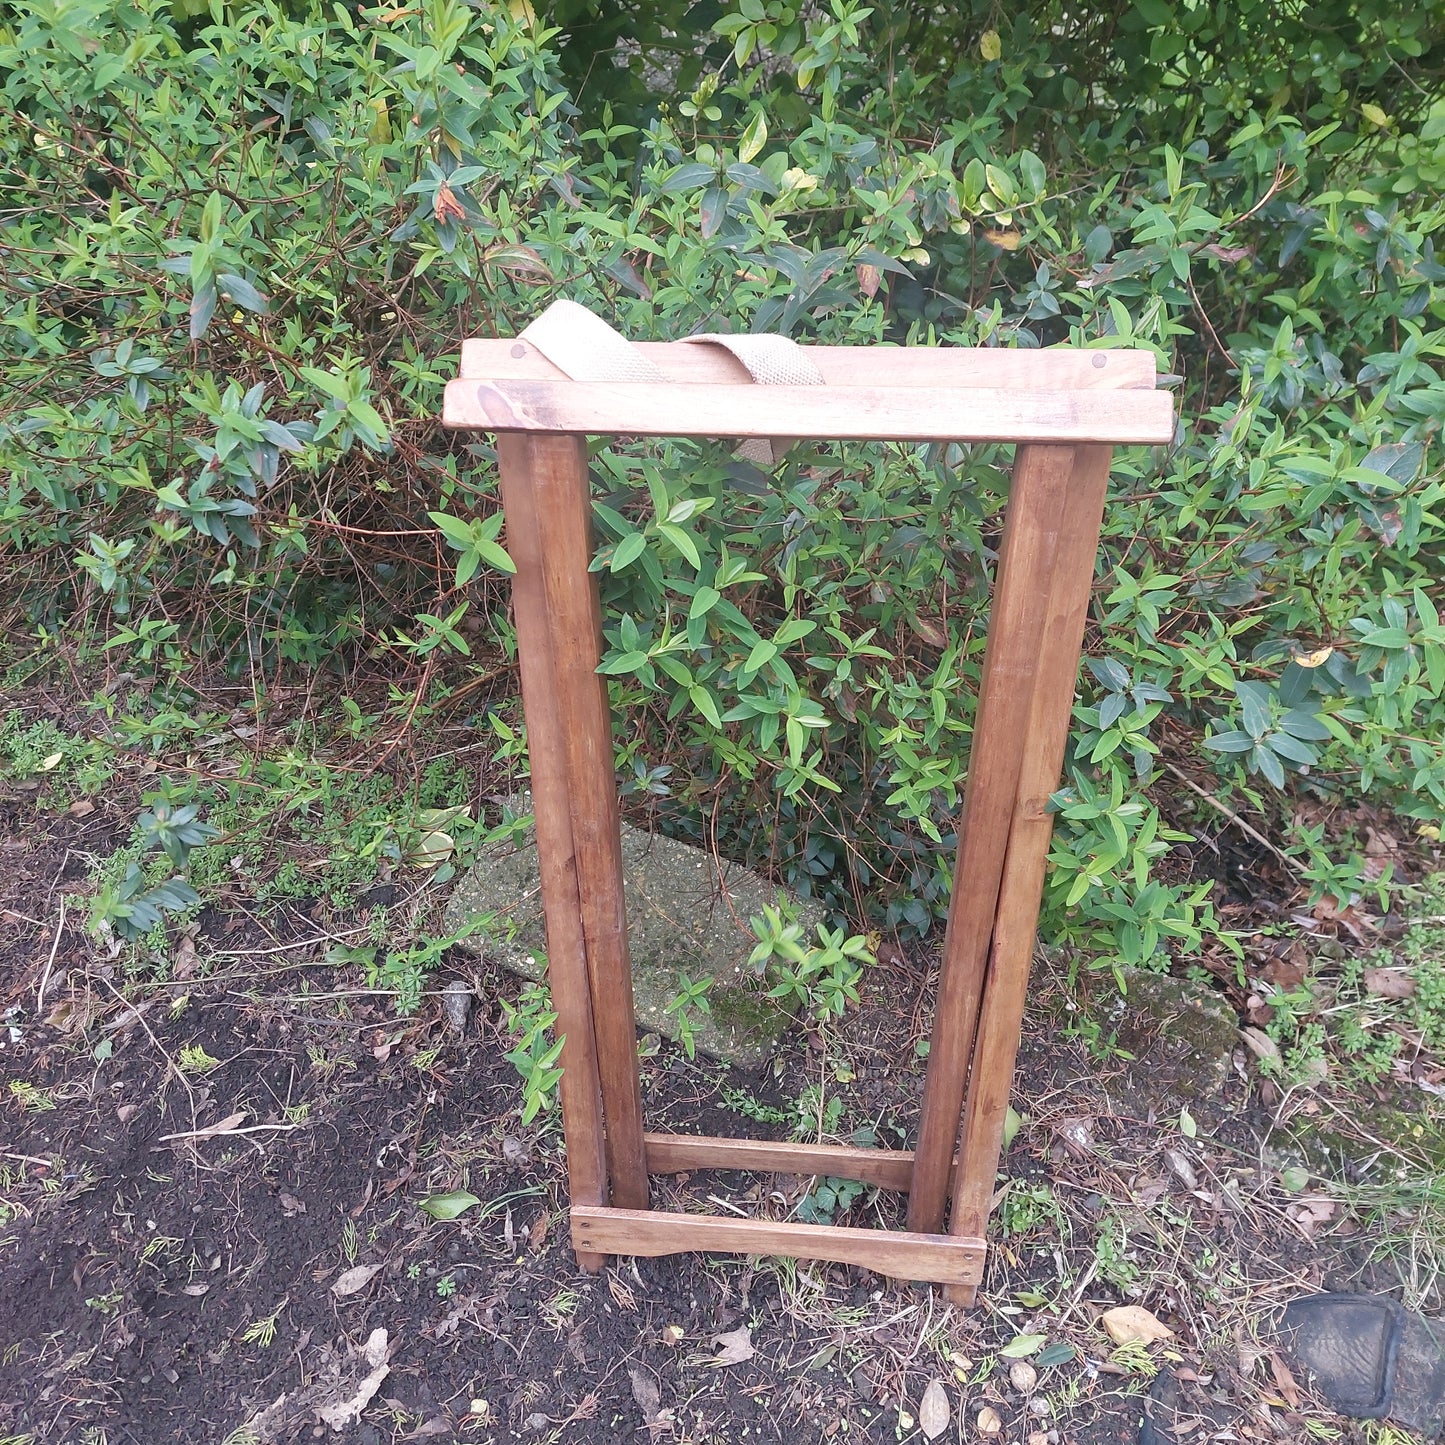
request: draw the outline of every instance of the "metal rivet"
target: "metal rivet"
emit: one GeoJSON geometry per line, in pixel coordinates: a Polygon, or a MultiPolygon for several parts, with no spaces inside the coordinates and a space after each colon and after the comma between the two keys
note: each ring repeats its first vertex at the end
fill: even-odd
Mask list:
{"type": "Polygon", "coordinates": [[[524,343],[516,343],[511,349],[510,355],[515,359],[521,359],[526,355],[527,349],[524,343]]]}
{"type": "Polygon", "coordinates": [[[1092,359],[1092,365],[1097,369],[1103,368],[1107,363],[1107,357],[1101,353],[1096,353],[1092,359]]]}

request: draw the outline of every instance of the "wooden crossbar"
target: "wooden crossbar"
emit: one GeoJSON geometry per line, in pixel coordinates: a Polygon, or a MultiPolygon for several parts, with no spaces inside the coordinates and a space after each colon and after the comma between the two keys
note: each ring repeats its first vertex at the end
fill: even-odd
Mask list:
{"type": "MultiPolygon", "coordinates": [[[[691,1250],[788,1255],[860,1265],[891,1276],[942,1283],[951,1301],[970,1305],[982,1276],[985,1226],[994,1189],[1052,826],[1047,804],[1061,771],[1114,444],[1170,442],[1174,417],[1149,353],[1058,348],[1027,352],[925,348],[804,348],[823,385],[759,386],[730,352],[710,343],[640,343],[635,349],[663,376],[662,382],[575,382],[526,338],[467,341],[459,379],[447,385],[445,424],[496,432],[507,545],[517,568],[513,596],[548,944],[548,972],[563,1045],[561,1099],[567,1151],[573,1244],[582,1267],[596,1270],[610,1253],[658,1256],[691,1250]],[[586,435],[775,437],[805,435],[881,440],[1017,443],[975,723],[916,1150],[882,1150],[643,1132],[621,867],[618,806],[596,584],[592,575],[586,435]],[[873,1230],[649,1210],[648,1175],[701,1169],[757,1170],[847,1178],[909,1194],[907,1231],[873,1230]]],[[[626,344],[587,317],[600,345],[626,344]]]]}
{"type": "Polygon", "coordinates": [[[858,1265],[902,1280],[922,1280],[973,1289],[981,1281],[985,1247],[983,1239],[891,1231],[656,1211],[574,1206],[570,1214],[575,1247],[596,1254],[625,1254],[653,1257],[693,1251],[785,1256],[858,1265]]]}
{"type": "MultiPolygon", "coordinates": [[[[1056,347],[1026,351],[1000,349],[923,346],[895,347],[850,347],[807,345],[798,348],[830,386],[1023,389],[1035,391],[1093,389],[1155,389],[1157,366],[1152,351],[1056,347]]],[[[633,349],[672,382],[753,385],[753,379],[739,360],[721,346],[695,342],[632,342],[633,349]]],[[[480,338],[463,341],[459,377],[464,380],[564,380],[568,375],[525,339],[480,338]]]]}
{"type": "Polygon", "coordinates": [[[1022,391],[987,388],[828,386],[754,386],[742,407],[737,386],[714,383],[578,383],[562,380],[461,381],[447,384],[443,417],[448,426],[489,430],[599,435],[768,437],[801,434],[839,439],[916,442],[947,438],[960,441],[1169,443],[1173,436],[1172,406],[1168,394],[1144,390],[1022,391]]]}
{"type": "Polygon", "coordinates": [[[817,1144],[750,1140],[731,1137],[683,1135],[646,1131],[644,1141],[649,1174],[672,1174],[695,1170],[726,1170],[837,1177],[904,1193],[910,1189],[914,1166],[914,1151],[817,1144]]]}

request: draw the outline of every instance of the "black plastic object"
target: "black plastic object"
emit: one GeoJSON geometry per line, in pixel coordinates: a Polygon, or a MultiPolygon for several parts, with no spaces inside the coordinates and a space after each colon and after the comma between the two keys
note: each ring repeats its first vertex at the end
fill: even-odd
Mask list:
{"type": "Polygon", "coordinates": [[[1399,1346],[1390,1419],[1433,1441],[1445,1428],[1445,1322],[1407,1313],[1399,1346]]]}
{"type": "Polygon", "coordinates": [[[1296,1362],[1309,1370],[1320,1393],[1336,1412],[1357,1419],[1382,1419],[1390,1413],[1394,1395],[1396,1368],[1406,1317],[1404,1307],[1389,1297],[1348,1293],[1333,1293],[1306,1297],[1291,1302],[1286,1308],[1280,1335],[1296,1362]]]}

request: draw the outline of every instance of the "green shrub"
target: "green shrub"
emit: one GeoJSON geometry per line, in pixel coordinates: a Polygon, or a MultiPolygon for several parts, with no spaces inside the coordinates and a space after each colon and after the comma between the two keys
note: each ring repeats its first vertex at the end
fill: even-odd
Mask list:
{"type": "MultiPolygon", "coordinates": [[[[0,308],[7,361],[0,399],[8,602],[42,646],[73,640],[161,678],[177,715],[217,669],[264,693],[296,670],[385,670],[411,687],[511,658],[488,443],[444,435],[435,419],[464,334],[509,333],[559,293],[587,302],[638,339],[733,326],[821,341],[1152,347],[1177,383],[1182,424],[1174,447],[1119,453],[1054,857],[1046,930],[1106,963],[1150,964],[1218,929],[1207,888],[1158,865],[1180,836],[1163,819],[1176,768],[1270,816],[1282,791],[1380,795],[1422,820],[1445,810],[1445,633],[1440,622],[1443,273],[1433,254],[1445,167],[1445,103],[1430,100],[1442,53],[1426,14],[1332,2],[1328,26],[1255,7],[1133,5],[1086,13],[1043,4],[994,29],[982,7],[805,7],[755,0],[718,8],[716,30],[682,56],[646,51],[571,97],[563,83],[611,10],[573,4],[571,39],[514,6],[437,1],[383,10],[244,2],[177,23],[160,0],[48,0],[0,11],[0,308]]],[[[671,830],[715,837],[845,911],[875,906],[884,925],[924,929],[943,906],[1009,457],[1000,447],[799,445],[772,475],[705,444],[674,442],[597,453],[595,471],[609,678],[633,721],[618,748],[622,775],[671,830]]],[[[1325,890],[1350,891],[1329,839],[1281,834],[1325,890]]],[[[634,6],[643,38],[671,29],[675,5],[634,6]]],[[[511,713],[493,716],[506,753],[520,745],[511,713]]]]}

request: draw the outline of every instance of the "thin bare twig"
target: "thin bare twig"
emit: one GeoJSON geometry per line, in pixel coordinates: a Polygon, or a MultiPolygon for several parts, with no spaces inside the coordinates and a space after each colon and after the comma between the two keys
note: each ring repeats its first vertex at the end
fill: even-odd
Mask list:
{"type": "Polygon", "coordinates": [[[298,1123],[287,1124],[260,1124],[251,1126],[222,1129],[215,1126],[206,1127],[159,1136],[156,1142],[161,1143],[185,1140],[198,1140],[212,1138],[228,1138],[234,1135],[247,1135],[262,1132],[288,1132],[304,1126],[298,1123]]]}
{"type": "Polygon", "coordinates": [[[44,995],[50,979],[58,948],[64,930],[66,911],[66,895],[61,895],[59,917],[47,962],[37,991],[36,1004],[36,1012],[39,1016],[43,1011],[44,995]]]}
{"type": "Polygon", "coordinates": [[[1219,812],[1248,836],[1267,850],[1284,865],[1298,875],[1303,876],[1304,870],[1301,864],[1284,854],[1278,847],[1235,812],[1191,780],[1185,773],[1172,763],[1166,761],[1164,766],[1199,797],[1219,812]]]}
{"type": "Polygon", "coordinates": [[[196,1119],[196,1103],[195,1094],[186,1076],[162,1045],[144,1018],[109,981],[102,976],[99,980],[116,999],[135,1013],[135,1019],[147,1034],[156,1050],[162,1057],[169,1071],[173,1073],[186,1091],[190,1105],[193,1127],[196,1119]]]}

